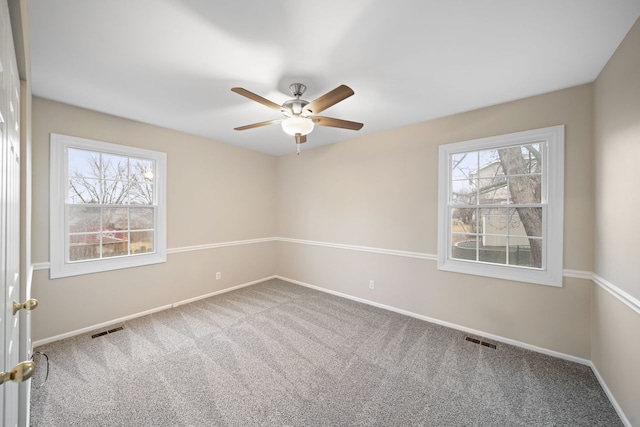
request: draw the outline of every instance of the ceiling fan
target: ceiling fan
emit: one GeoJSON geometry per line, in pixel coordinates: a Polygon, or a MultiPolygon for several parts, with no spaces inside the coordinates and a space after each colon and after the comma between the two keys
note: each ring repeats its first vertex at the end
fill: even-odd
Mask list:
{"type": "Polygon", "coordinates": [[[284,131],[294,137],[297,145],[299,154],[301,144],[307,141],[307,135],[313,130],[315,125],[355,130],[359,130],[363,127],[362,123],[321,116],[317,114],[353,95],[354,91],[346,85],[342,85],[310,102],[300,98],[306,90],[306,85],[299,83],[293,83],[288,87],[295,98],[287,101],[280,105],[273,102],[243,88],[235,87],[230,90],[279,112],[283,115],[283,118],[251,124],[234,128],[240,131],[280,123],[284,131]]]}

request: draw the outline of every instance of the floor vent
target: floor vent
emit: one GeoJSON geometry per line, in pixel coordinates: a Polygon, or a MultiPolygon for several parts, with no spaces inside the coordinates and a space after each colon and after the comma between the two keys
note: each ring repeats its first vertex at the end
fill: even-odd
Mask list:
{"type": "Polygon", "coordinates": [[[92,335],[92,338],[97,338],[105,335],[123,330],[123,326],[115,328],[105,331],[92,335]]]}
{"type": "Polygon", "coordinates": [[[464,340],[472,342],[476,344],[481,344],[481,341],[477,339],[473,338],[467,336],[464,340]]]}
{"type": "Polygon", "coordinates": [[[464,338],[467,341],[472,342],[476,344],[480,344],[480,345],[494,349],[494,350],[498,348],[497,347],[496,344],[494,344],[474,338],[468,336],[464,338]]]}

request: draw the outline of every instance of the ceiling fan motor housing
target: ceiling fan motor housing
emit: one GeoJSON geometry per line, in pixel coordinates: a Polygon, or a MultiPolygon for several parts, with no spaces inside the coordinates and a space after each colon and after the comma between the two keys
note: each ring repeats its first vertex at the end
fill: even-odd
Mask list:
{"type": "Polygon", "coordinates": [[[283,113],[286,117],[299,116],[304,112],[304,107],[310,103],[308,101],[298,98],[295,99],[292,99],[284,102],[282,106],[284,110],[283,113]]]}
{"type": "Polygon", "coordinates": [[[297,98],[286,101],[282,106],[284,109],[283,114],[288,117],[296,116],[300,116],[303,112],[305,107],[310,102],[299,98],[304,94],[307,89],[305,85],[301,83],[294,83],[289,86],[292,95],[297,98]]]}

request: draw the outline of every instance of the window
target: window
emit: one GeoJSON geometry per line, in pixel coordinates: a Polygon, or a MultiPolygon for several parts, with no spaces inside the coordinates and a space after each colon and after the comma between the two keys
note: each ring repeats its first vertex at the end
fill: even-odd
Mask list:
{"type": "Polygon", "coordinates": [[[438,268],[444,270],[562,287],[564,126],[545,128],[439,146],[439,204],[438,237],[438,268]]]}
{"type": "Polygon", "coordinates": [[[166,258],[166,199],[165,195],[166,157],[164,153],[51,133],[50,157],[50,277],[55,278],[165,262],[166,258]]]}

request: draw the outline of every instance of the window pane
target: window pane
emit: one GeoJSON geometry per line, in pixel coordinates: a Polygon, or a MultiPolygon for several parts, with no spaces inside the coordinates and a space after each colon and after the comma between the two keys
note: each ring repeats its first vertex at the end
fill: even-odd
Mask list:
{"type": "Polygon", "coordinates": [[[477,188],[478,182],[475,180],[463,179],[465,180],[454,180],[451,184],[452,188],[451,201],[452,204],[476,204],[477,194],[477,188]]]}
{"type": "Polygon", "coordinates": [[[154,208],[135,208],[131,207],[130,210],[130,229],[134,230],[137,229],[154,229],[154,208]]]}
{"type": "Polygon", "coordinates": [[[467,179],[471,177],[471,173],[477,170],[478,166],[478,156],[477,152],[467,153],[455,154],[451,156],[451,165],[452,171],[451,175],[453,179],[467,179]]]}
{"type": "Polygon", "coordinates": [[[69,209],[68,225],[70,233],[83,232],[100,232],[100,207],[78,206],[70,206],[69,209]]]}
{"type": "Polygon", "coordinates": [[[102,238],[102,257],[110,257],[117,256],[128,255],[129,242],[128,241],[128,234],[125,230],[124,232],[107,232],[103,233],[102,238]]]}
{"type": "Polygon", "coordinates": [[[143,181],[153,182],[155,166],[155,162],[152,160],[147,160],[141,159],[131,158],[129,159],[130,169],[130,178],[132,181],[137,179],[143,181]]]}
{"type": "MultiPolygon", "coordinates": [[[[481,209],[480,228],[481,228],[480,233],[485,234],[499,235],[506,236],[508,233],[507,214],[508,210],[505,206],[505,208],[487,208],[481,209]]],[[[506,246],[506,243],[501,244],[506,246]]]]}
{"type": "Polygon", "coordinates": [[[145,179],[141,181],[139,178],[133,177],[134,181],[130,181],[129,198],[129,203],[137,205],[150,205],[154,204],[154,189],[153,182],[145,179]]]}
{"type": "Polygon", "coordinates": [[[502,204],[507,202],[508,196],[507,184],[506,177],[501,176],[490,178],[484,178],[479,180],[480,204],[502,204]]]}
{"type": "Polygon", "coordinates": [[[131,232],[131,254],[142,253],[147,253],[155,251],[154,246],[154,231],[141,231],[137,232],[131,232]]]}
{"type": "Polygon", "coordinates": [[[477,208],[452,208],[450,212],[451,238],[451,253],[453,258],[469,260],[477,260],[477,208]]]}
{"type": "Polygon", "coordinates": [[[479,165],[477,169],[479,169],[475,172],[475,176],[482,178],[492,177],[498,175],[504,175],[504,174],[498,153],[498,150],[487,150],[485,151],[481,151],[478,153],[479,159],[479,165]]]}
{"type": "Polygon", "coordinates": [[[154,185],[155,162],[151,160],[137,159],[132,158],[130,161],[130,183],[129,196],[131,204],[137,204],[148,205],[153,204],[154,198],[154,185]]]}
{"type": "Polygon", "coordinates": [[[542,208],[532,208],[516,208],[510,210],[510,226],[511,230],[510,234],[515,235],[537,237],[542,237],[542,208]]]}
{"type": "Polygon", "coordinates": [[[69,185],[68,202],[71,204],[95,204],[100,203],[101,198],[100,181],[98,180],[82,178],[71,178],[69,181],[69,185]]]}
{"type": "Polygon", "coordinates": [[[99,178],[100,153],[70,148],[68,150],[68,159],[69,177],[99,178]]]}
{"type": "Polygon", "coordinates": [[[512,265],[541,268],[541,249],[542,239],[516,239],[516,241],[510,241],[509,250],[510,251],[509,258],[509,264],[512,265]]]}
{"type": "Polygon", "coordinates": [[[535,175],[513,176],[508,177],[509,184],[508,187],[509,202],[513,204],[537,204],[541,203],[541,175],[535,175]]]}
{"type": "MultiPolygon", "coordinates": [[[[505,237],[500,238],[505,244],[504,246],[488,246],[480,245],[478,253],[479,261],[492,263],[495,264],[506,264],[506,239],[505,237]]],[[[498,243],[497,239],[496,241],[491,242],[494,243],[498,243]]],[[[483,236],[483,240],[484,238],[487,236],[483,236]]]]}
{"type": "Polygon", "coordinates": [[[103,208],[103,231],[119,231],[128,229],[128,215],[127,208],[103,208]]]}
{"type": "Polygon", "coordinates": [[[542,157],[541,146],[539,142],[534,144],[528,144],[521,147],[522,152],[526,167],[525,168],[527,173],[540,173],[542,170],[542,157]]]}
{"type": "Polygon", "coordinates": [[[481,238],[481,243],[479,247],[479,261],[501,264],[506,264],[506,259],[507,237],[508,233],[507,208],[486,208],[481,210],[480,227],[482,235],[481,238]]]}
{"type": "Polygon", "coordinates": [[[452,240],[451,257],[455,259],[468,260],[477,261],[477,251],[479,242],[477,236],[468,234],[461,235],[459,234],[452,234],[452,240]]]}
{"type": "Polygon", "coordinates": [[[455,233],[455,232],[464,233],[476,233],[475,218],[475,208],[451,208],[451,231],[455,233]]]}
{"type": "Polygon", "coordinates": [[[128,183],[125,181],[103,180],[103,191],[102,204],[128,204],[128,183]]]}
{"type": "Polygon", "coordinates": [[[71,234],[69,237],[69,261],[76,261],[92,259],[96,259],[100,257],[100,243],[99,234],[95,233],[89,234],[76,234],[78,235],[71,234]]]}
{"type": "Polygon", "coordinates": [[[128,170],[128,157],[120,156],[109,154],[102,153],[102,179],[109,179],[125,181],[128,180],[129,171],[128,170]]]}

